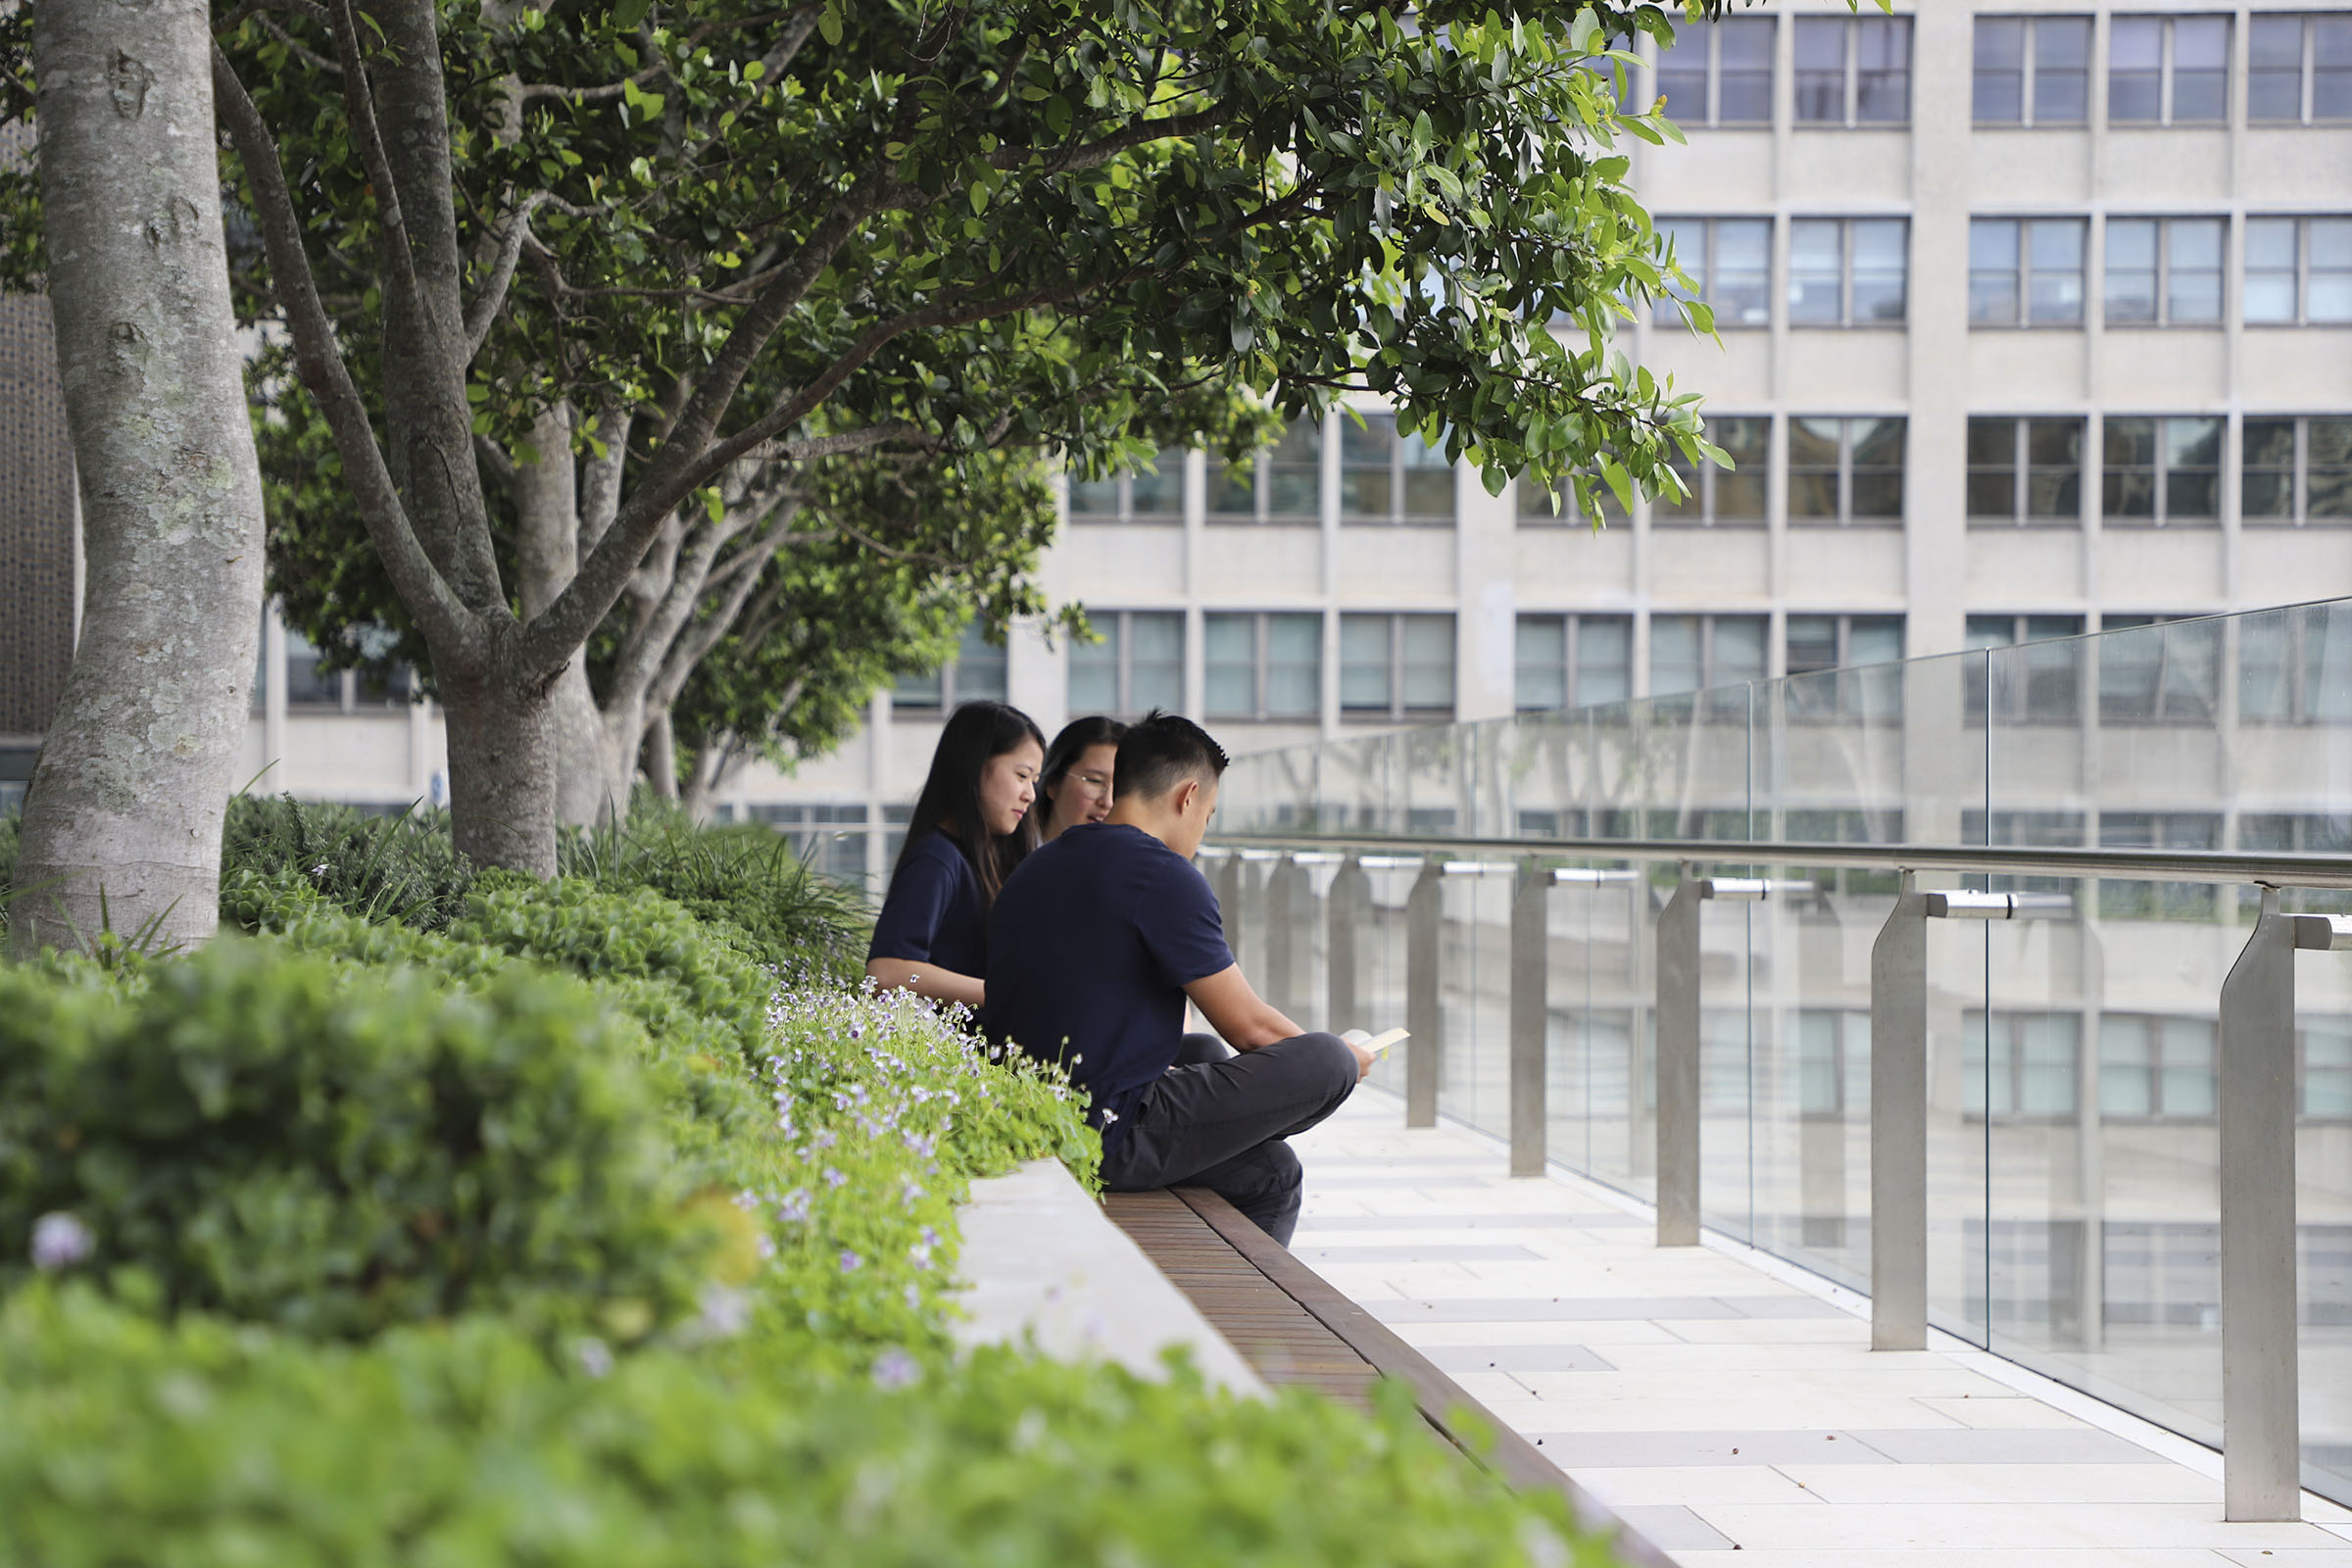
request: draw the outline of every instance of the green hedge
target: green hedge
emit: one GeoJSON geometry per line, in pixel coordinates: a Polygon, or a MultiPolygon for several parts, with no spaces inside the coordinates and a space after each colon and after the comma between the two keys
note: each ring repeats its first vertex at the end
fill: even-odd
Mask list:
{"type": "Polygon", "coordinates": [[[840,970],[829,949],[794,956],[778,905],[671,879],[699,907],[639,884],[623,856],[546,885],[496,873],[471,878],[426,926],[354,868],[236,865],[223,882],[223,937],[194,957],[0,967],[0,1560],[60,1568],[121,1564],[653,1565],[1213,1564],[1600,1565],[1604,1548],[1569,1538],[1557,1498],[1512,1499],[1437,1442],[1401,1397],[1371,1422],[1298,1392],[1266,1404],[1002,1349],[957,1356],[947,1338],[956,1205],[972,1179],[1050,1153],[1091,1181],[1100,1148],[1066,1083],[1020,1060],[997,1064],[920,1003],[808,979],[840,970]]]}

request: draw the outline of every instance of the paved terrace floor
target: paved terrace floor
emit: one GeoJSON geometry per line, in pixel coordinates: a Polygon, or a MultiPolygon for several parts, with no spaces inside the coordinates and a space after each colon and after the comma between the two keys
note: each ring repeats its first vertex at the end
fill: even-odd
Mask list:
{"type": "Polygon", "coordinates": [[[1569,1175],[1512,1181],[1499,1144],[1454,1125],[1407,1133],[1397,1099],[1369,1091],[1295,1145],[1307,1167],[1307,1202],[1295,1253],[1412,1344],[1681,1564],[1754,1568],[2352,1568],[2352,1512],[2307,1494],[2303,1524],[2225,1524],[2218,1455],[1938,1334],[1929,1351],[1871,1353],[1864,1298],[1733,1246],[1657,1250],[1644,1206],[1569,1175]]]}

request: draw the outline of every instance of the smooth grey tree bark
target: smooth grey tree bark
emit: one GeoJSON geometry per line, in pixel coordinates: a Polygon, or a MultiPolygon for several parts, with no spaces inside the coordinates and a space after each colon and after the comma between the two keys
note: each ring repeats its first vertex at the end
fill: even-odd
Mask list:
{"type": "Polygon", "coordinates": [[[214,111],[209,9],[202,0],[41,0],[34,34],[39,158],[56,339],[79,481],[87,577],[81,639],[26,798],[10,939],[18,954],[95,940],[103,927],[164,945],[200,943],[216,931],[222,819],[245,736],[263,598],[263,507],[226,270],[214,111]]]}

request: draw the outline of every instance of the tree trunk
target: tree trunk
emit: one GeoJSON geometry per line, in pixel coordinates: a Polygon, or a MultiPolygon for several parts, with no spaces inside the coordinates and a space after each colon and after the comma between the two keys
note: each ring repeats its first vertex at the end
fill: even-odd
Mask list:
{"type": "MultiPolygon", "coordinates": [[[[517,514],[516,585],[525,621],[544,612],[577,572],[580,530],[579,496],[572,449],[573,412],[568,402],[557,402],[534,421],[528,454],[516,453],[512,479],[517,514]]],[[[558,823],[590,827],[625,817],[629,783],[626,769],[616,769],[587,674],[582,649],[559,676],[551,696],[550,716],[556,774],[554,792],[558,823]]]]}
{"type": "MultiPolygon", "coordinates": [[[[554,692],[494,676],[480,681],[442,682],[442,697],[450,764],[451,811],[455,847],[478,865],[504,867],[547,878],[556,874],[556,761],[553,719],[554,692]]],[[[493,661],[493,670],[512,663],[493,661]]]]}
{"type": "Polygon", "coordinates": [[[656,796],[673,806],[680,801],[674,729],[670,710],[663,708],[657,712],[647,727],[643,750],[644,766],[656,796]]]}
{"type": "Polygon", "coordinates": [[[222,241],[208,7],[194,0],[154,0],[142,7],[102,0],[42,0],[34,32],[40,166],[57,346],[81,492],[87,589],[80,642],[27,796],[16,884],[30,889],[12,908],[12,944],[19,955],[97,935],[102,924],[166,945],[202,943],[217,929],[221,822],[245,737],[262,600],[263,511],[222,241]]]}

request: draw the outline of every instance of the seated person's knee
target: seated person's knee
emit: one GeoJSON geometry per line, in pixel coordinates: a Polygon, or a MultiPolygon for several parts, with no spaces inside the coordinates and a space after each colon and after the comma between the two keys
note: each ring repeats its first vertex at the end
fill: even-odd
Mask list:
{"type": "Polygon", "coordinates": [[[1316,1058],[1327,1074],[1334,1093],[1345,1093],[1358,1082],[1361,1076],[1355,1052],[1336,1035],[1325,1032],[1315,1032],[1299,1037],[1302,1043],[1312,1042],[1316,1058]]]}

